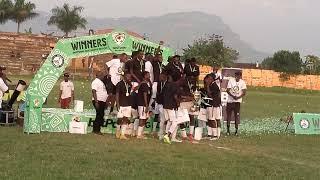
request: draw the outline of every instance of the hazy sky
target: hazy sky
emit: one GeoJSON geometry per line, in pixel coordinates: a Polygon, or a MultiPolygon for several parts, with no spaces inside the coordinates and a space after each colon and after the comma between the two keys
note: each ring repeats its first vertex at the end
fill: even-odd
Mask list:
{"type": "Polygon", "coordinates": [[[136,16],[143,17],[160,15],[172,12],[200,11],[220,16],[232,29],[232,30],[240,35],[241,39],[249,43],[254,47],[259,50],[267,52],[271,52],[280,49],[300,50],[303,54],[310,53],[320,55],[320,37],[318,34],[320,31],[320,14],[319,10],[320,4],[320,0],[121,0],[43,0],[30,0],[36,3],[38,10],[49,11],[53,7],[68,2],[73,5],[80,5],[85,7],[85,16],[104,17],[125,17],[136,16]]]}

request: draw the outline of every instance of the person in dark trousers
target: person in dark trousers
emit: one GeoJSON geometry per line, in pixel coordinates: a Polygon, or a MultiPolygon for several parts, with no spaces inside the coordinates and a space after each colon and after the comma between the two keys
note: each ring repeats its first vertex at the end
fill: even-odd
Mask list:
{"type": "Polygon", "coordinates": [[[93,81],[91,86],[92,90],[92,102],[94,107],[96,111],[96,116],[95,120],[93,124],[93,133],[100,135],[102,135],[101,130],[101,126],[103,125],[104,119],[104,111],[107,105],[108,94],[106,88],[105,84],[103,82],[105,75],[103,72],[99,71],[96,75],[96,79],[93,81]]]}
{"type": "Polygon", "coordinates": [[[227,135],[230,135],[230,125],[232,114],[233,113],[234,114],[235,122],[235,135],[238,135],[238,126],[240,123],[240,104],[242,103],[242,99],[246,94],[246,89],[247,89],[245,81],[241,79],[242,75],[242,73],[240,72],[236,72],[235,74],[235,78],[228,81],[227,90],[228,95],[229,95],[227,103],[227,135]]]}

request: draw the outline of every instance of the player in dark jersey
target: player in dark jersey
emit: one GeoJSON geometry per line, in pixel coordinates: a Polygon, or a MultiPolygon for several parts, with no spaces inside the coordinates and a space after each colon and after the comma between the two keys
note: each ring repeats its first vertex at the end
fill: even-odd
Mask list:
{"type": "Polygon", "coordinates": [[[164,98],[163,90],[165,89],[168,79],[167,74],[164,72],[162,72],[159,77],[159,81],[157,84],[156,104],[156,109],[159,113],[159,118],[160,122],[159,129],[158,137],[159,135],[159,140],[162,140],[164,135],[165,128],[165,124],[166,120],[164,114],[163,104],[164,98]]]}
{"type": "Polygon", "coordinates": [[[165,70],[166,68],[167,73],[171,76],[173,81],[176,82],[180,80],[183,76],[183,68],[181,63],[180,62],[180,57],[179,55],[175,55],[166,67],[165,70]]]}
{"type": "Polygon", "coordinates": [[[205,138],[211,139],[212,137],[212,130],[208,123],[208,126],[206,126],[206,122],[208,122],[208,117],[207,109],[210,107],[212,107],[212,98],[210,98],[207,91],[207,87],[210,85],[209,78],[210,74],[206,75],[203,81],[204,83],[204,87],[200,89],[201,94],[201,98],[200,111],[198,117],[198,119],[200,123],[199,127],[207,128],[207,137],[205,138]]]}
{"type": "Polygon", "coordinates": [[[177,82],[173,82],[171,78],[168,78],[168,81],[165,86],[163,90],[163,94],[164,98],[163,100],[163,104],[165,119],[168,120],[166,128],[166,134],[164,137],[164,142],[167,143],[171,144],[171,141],[176,142],[182,142],[176,138],[177,131],[179,123],[178,125],[177,115],[176,112],[180,105],[179,92],[179,86],[177,82]]]}
{"type": "Polygon", "coordinates": [[[131,84],[131,74],[127,73],[124,76],[123,80],[119,82],[116,86],[116,101],[118,113],[117,116],[118,119],[117,124],[117,128],[116,137],[122,139],[126,140],[127,138],[125,134],[126,132],[127,127],[129,123],[129,118],[131,118],[132,111],[132,107],[131,84]]]}
{"type": "Polygon", "coordinates": [[[208,121],[210,128],[211,126],[213,138],[209,139],[211,140],[215,140],[219,138],[220,138],[221,130],[221,122],[220,120],[222,119],[221,100],[221,94],[220,89],[215,80],[215,75],[211,73],[208,79],[209,84],[207,85],[206,89],[209,96],[212,100],[210,104],[212,106],[207,108],[208,121]]]}
{"type": "MultiPolygon", "coordinates": [[[[129,125],[132,130],[131,136],[136,136],[137,134],[136,135],[138,128],[139,124],[138,113],[137,96],[137,92],[138,84],[137,82],[133,82],[132,83],[132,94],[131,92],[132,100],[132,121],[129,125]]],[[[131,59],[126,62],[124,67],[125,71],[126,72],[131,74],[131,71],[130,68],[133,66],[131,65],[134,59],[137,59],[138,53],[140,51],[133,51],[132,54],[131,59]]],[[[132,75],[131,75],[132,79],[132,82],[133,80],[133,79],[132,75]]]]}
{"type": "Polygon", "coordinates": [[[153,112],[155,115],[154,121],[153,124],[153,132],[155,137],[156,135],[156,128],[159,121],[160,123],[159,114],[160,113],[159,111],[158,104],[154,101],[156,101],[157,89],[158,89],[157,87],[159,83],[160,79],[160,75],[163,71],[164,67],[162,63],[162,55],[160,54],[156,54],[152,62],[153,70],[153,78],[152,93],[152,97],[150,103],[154,108],[153,107],[153,112]]]}
{"type": "Polygon", "coordinates": [[[199,67],[196,63],[196,59],[194,58],[192,58],[188,61],[190,62],[186,64],[184,68],[184,74],[185,74],[187,79],[193,84],[193,86],[197,87],[197,83],[200,73],[199,67]]]}
{"type": "MultiPolygon", "coordinates": [[[[131,73],[132,77],[132,82],[134,93],[133,91],[134,103],[138,103],[136,102],[138,101],[137,99],[138,87],[141,82],[143,79],[143,73],[145,70],[145,62],[143,59],[144,54],[141,50],[134,52],[132,58],[131,62],[129,64],[129,72],[131,73]]],[[[134,124],[134,128],[135,132],[139,132],[138,131],[139,120],[135,120],[134,124]]],[[[135,104],[134,107],[134,108],[138,109],[137,104],[135,104]]]]}
{"type": "Polygon", "coordinates": [[[145,139],[144,134],[144,128],[149,117],[149,104],[151,97],[152,90],[152,86],[150,80],[150,73],[146,71],[144,72],[143,73],[143,79],[140,83],[138,91],[138,97],[137,101],[138,105],[139,123],[138,131],[137,134],[137,138],[140,139],[145,139]]]}
{"type": "Polygon", "coordinates": [[[130,61],[130,66],[129,70],[132,76],[132,81],[137,83],[138,85],[143,79],[143,73],[145,69],[145,61],[143,59],[144,53],[141,51],[137,51],[135,55],[136,56],[133,56],[131,63],[130,61]]]}
{"type": "Polygon", "coordinates": [[[194,116],[197,115],[197,112],[193,112],[192,109],[192,108],[194,104],[194,97],[193,93],[196,91],[196,87],[191,81],[188,77],[186,77],[179,81],[180,95],[180,108],[183,109],[187,109],[190,119],[190,129],[189,134],[187,137],[185,130],[185,125],[183,124],[180,125],[182,136],[182,137],[184,140],[189,139],[187,140],[193,141],[193,137],[195,125],[195,120],[194,116]]]}

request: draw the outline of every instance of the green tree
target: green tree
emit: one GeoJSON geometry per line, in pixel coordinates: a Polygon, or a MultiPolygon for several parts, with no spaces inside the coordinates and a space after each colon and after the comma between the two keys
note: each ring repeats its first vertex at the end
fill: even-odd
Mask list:
{"type": "Polygon", "coordinates": [[[261,66],[265,69],[273,69],[272,63],[273,61],[273,57],[268,57],[266,58],[265,58],[261,64],[261,66]]]}
{"type": "Polygon", "coordinates": [[[82,12],[84,8],[79,6],[73,6],[71,9],[69,4],[65,3],[62,7],[56,7],[51,10],[52,14],[48,22],[48,25],[53,25],[57,26],[60,30],[64,32],[66,37],[68,37],[70,32],[77,30],[78,28],[82,28],[84,29],[86,28],[87,20],[81,16],[81,12],[82,12]]]}
{"type": "Polygon", "coordinates": [[[15,2],[13,5],[9,15],[11,20],[17,23],[17,31],[19,34],[20,28],[20,24],[29,19],[31,19],[39,15],[35,12],[34,11],[36,8],[35,4],[30,2],[25,2],[25,0],[15,0],[15,2]]]}
{"type": "Polygon", "coordinates": [[[218,39],[213,35],[205,39],[201,38],[197,40],[192,44],[194,45],[188,45],[188,47],[184,49],[183,50],[183,54],[184,58],[188,59],[194,57],[196,58],[198,63],[203,65],[216,66],[229,66],[233,64],[235,60],[237,60],[239,53],[235,50],[232,49],[228,47],[225,47],[222,39],[218,39]]]}
{"type": "Polygon", "coordinates": [[[10,18],[11,13],[13,5],[11,1],[9,0],[2,0],[2,1],[0,0],[0,24],[3,24],[7,22],[10,18]]]}
{"type": "Polygon", "coordinates": [[[303,65],[302,58],[301,60],[299,52],[293,51],[295,52],[285,51],[287,50],[282,50],[277,52],[272,56],[274,57],[269,57],[265,59],[262,63],[263,67],[267,67],[268,68],[277,71],[277,72],[281,72],[289,74],[297,74],[301,73],[303,65]]]}

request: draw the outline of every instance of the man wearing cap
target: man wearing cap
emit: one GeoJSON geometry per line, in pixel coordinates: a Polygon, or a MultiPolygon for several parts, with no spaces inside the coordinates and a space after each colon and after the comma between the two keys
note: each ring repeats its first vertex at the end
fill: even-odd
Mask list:
{"type": "Polygon", "coordinates": [[[70,104],[74,98],[74,87],[73,83],[69,80],[69,75],[68,73],[64,73],[64,82],[63,80],[60,84],[60,92],[59,96],[58,103],[60,103],[62,109],[68,109],[70,108],[70,104]]]}
{"type": "Polygon", "coordinates": [[[231,117],[232,113],[234,113],[235,121],[235,126],[236,132],[235,130],[235,135],[238,135],[238,126],[240,123],[240,105],[242,102],[242,96],[243,98],[246,94],[246,89],[247,89],[245,81],[241,79],[242,75],[242,73],[240,72],[236,72],[235,74],[235,78],[228,81],[227,90],[228,96],[229,94],[227,105],[227,110],[226,108],[227,114],[227,135],[230,135],[230,127],[231,117]]]}

